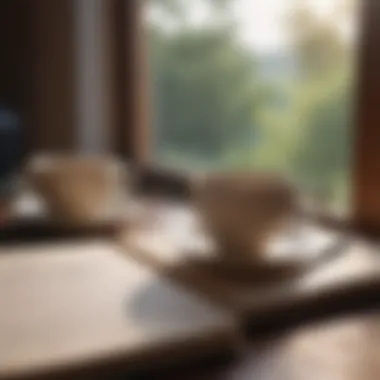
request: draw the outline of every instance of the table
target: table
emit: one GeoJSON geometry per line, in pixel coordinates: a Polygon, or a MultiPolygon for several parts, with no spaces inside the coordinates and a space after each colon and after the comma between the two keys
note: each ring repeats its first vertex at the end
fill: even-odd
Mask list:
{"type": "Polygon", "coordinates": [[[321,317],[370,307],[380,303],[380,259],[378,247],[361,238],[313,225],[303,225],[299,227],[300,233],[296,238],[284,236],[276,242],[273,253],[286,263],[290,257],[290,273],[281,269],[288,267],[279,266],[280,270],[268,271],[264,268],[254,271],[242,271],[232,276],[223,272],[207,246],[207,237],[200,228],[194,211],[185,206],[161,205],[155,214],[153,209],[149,209],[149,217],[147,223],[128,230],[121,237],[122,243],[134,258],[157,271],[215,303],[233,312],[246,331],[254,336],[273,328],[284,328],[290,325],[321,317]]]}
{"type": "Polygon", "coordinates": [[[220,371],[215,371],[203,375],[175,376],[171,379],[204,380],[208,379],[239,380],[344,380],[376,380],[380,378],[380,313],[372,313],[359,316],[331,321],[299,328],[282,336],[265,340],[247,347],[246,352],[238,362],[220,371]]]}
{"type": "Polygon", "coordinates": [[[0,248],[0,379],[63,378],[71,379],[84,374],[90,378],[101,373],[105,378],[117,368],[130,376],[172,366],[185,360],[196,361],[204,358],[229,355],[238,340],[234,321],[231,316],[181,288],[176,287],[164,278],[125,256],[112,241],[92,238],[88,240],[60,243],[42,243],[0,248]]]}
{"type": "MultiPolygon", "coordinates": [[[[174,371],[164,371],[166,379],[212,379],[241,380],[245,379],[272,380],[301,380],[305,379],[318,380],[332,379],[365,380],[380,379],[380,313],[366,311],[359,315],[334,317],[323,321],[304,324],[267,336],[250,336],[239,349],[237,359],[226,363],[218,362],[216,368],[204,364],[179,367],[174,371]]],[[[377,248],[359,240],[361,251],[354,250],[349,260],[344,262],[344,271],[339,274],[334,266],[330,266],[323,272],[309,278],[309,286],[317,283],[351,273],[354,277],[358,272],[371,273],[377,282],[378,268],[377,248]]],[[[79,266],[86,273],[91,274],[91,283],[96,284],[99,294],[93,294],[90,310],[97,310],[99,295],[103,302],[114,302],[106,298],[102,284],[107,283],[119,291],[118,280],[114,281],[111,271],[107,270],[108,264],[103,266],[104,260],[84,261],[88,264],[79,266]],[[105,283],[101,275],[108,272],[105,283]]],[[[102,342],[94,347],[101,350],[105,344],[115,344],[119,338],[116,325],[116,333],[108,334],[113,328],[106,327],[100,335],[102,342]]],[[[82,317],[75,310],[69,313],[74,321],[83,321],[78,325],[85,326],[84,331],[77,330],[81,333],[96,330],[98,324],[86,326],[82,317]]],[[[117,366],[115,362],[103,372],[104,378],[108,378],[117,366]]],[[[60,279],[55,271],[48,270],[53,283],[60,279]]],[[[75,304],[82,309],[80,295],[75,304]]],[[[56,336],[63,334],[65,330],[55,332],[56,336]]],[[[19,318],[27,318],[26,314],[18,314],[19,318]]],[[[18,290],[15,282],[12,288],[18,290]]],[[[25,281],[29,275],[25,271],[25,281]]],[[[34,282],[40,280],[35,275],[34,282]]],[[[221,336],[232,338],[229,334],[221,336]]],[[[223,339],[219,342],[231,342],[223,339]]],[[[61,290],[67,295],[67,290],[61,290]]],[[[6,289],[3,283],[2,290],[6,289]]],[[[26,305],[18,305],[22,308],[26,305]]],[[[92,373],[90,379],[94,378],[92,373]]]]}

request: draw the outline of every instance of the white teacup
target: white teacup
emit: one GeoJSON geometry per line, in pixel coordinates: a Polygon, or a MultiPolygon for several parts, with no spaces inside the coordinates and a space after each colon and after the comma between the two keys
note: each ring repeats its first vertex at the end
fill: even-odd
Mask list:
{"type": "Polygon", "coordinates": [[[216,243],[220,258],[229,262],[239,264],[261,264],[265,259],[265,246],[271,236],[289,219],[297,213],[298,201],[297,193],[293,187],[282,178],[276,175],[260,174],[237,174],[214,174],[198,180],[194,187],[194,199],[206,228],[216,243]]]}
{"type": "Polygon", "coordinates": [[[125,199],[124,192],[127,191],[126,184],[126,171],[118,160],[112,157],[92,156],[80,156],[49,155],[33,158],[27,167],[27,176],[32,187],[42,199],[46,206],[48,212],[55,221],[71,224],[82,224],[105,221],[116,217],[121,206],[125,199]]]}

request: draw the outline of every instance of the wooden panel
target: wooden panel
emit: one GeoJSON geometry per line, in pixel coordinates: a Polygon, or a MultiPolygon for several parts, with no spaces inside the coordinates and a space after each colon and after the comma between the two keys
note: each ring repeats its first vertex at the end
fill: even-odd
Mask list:
{"type": "Polygon", "coordinates": [[[93,2],[82,0],[17,0],[3,0],[1,4],[0,20],[1,42],[3,57],[0,63],[0,100],[4,99],[22,111],[26,129],[26,140],[29,150],[68,151],[116,151],[129,158],[144,161],[149,154],[150,135],[147,88],[148,84],[146,52],[139,15],[139,1],[111,0],[97,0],[93,2]]]}
{"type": "Polygon", "coordinates": [[[380,233],[380,151],[379,147],[380,137],[380,109],[379,105],[380,97],[380,73],[379,69],[380,55],[379,43],[380,39],[380,25],[378,21],[380,14],[380,5],[379,1],[363,0],[363,12],[360,60],[358,76],[358,107],[357,130],[355,137],[354,178],[354,218],[356,223],[360,228],[380,233]]]}
{"type": "Polygon", "coordinates": [[[31,108],[32,90],[31,92],[32,67],[33,61],[32,56],[33,52],[32,43],[32,18],[30,17],[32,9],[32,0],[3,0],[0,5],[0,44],[1,48],[0,73],[0,101],[5,103],[13,108],[21,114],[25,134],[24,145],[24,153],[28,150],[32,124],[31,115],[31,108]]]}
{"type": "Polygon", "coordinates": [[[117,131],[118,129],[117,142],[118,150],[123,156],[140,163],[148,160],[150,154],[151,134],[149,98],[148,88],[149,78],[146,40],[141,19],[143,3],[136,0],[115,0],[115,26],[116,40],[115,63],[117,68],[115,73],[118,83],[117,87],[118,99],[118,118],[117,131]]]}
{"type": "Polygon", "coordinates": [[[74,68],[74,58],[73,41],[74,25],[73,0],[58,0],[54,2],[46,0],[3,0],[0,6],[0,39],[2,51],[2,58],[0,64],[0,98],[21,112],[24,127],[25,145],[25,153],[38,149],[63,149],[72,148],[74,143],[74,109],[75,99],[73,90],[74,68]]]}
{"type": "Polygon", "coordinates": [[[0,378],[24,377],[34,376],[39,379],[44,375],[50,375],[54,380],[59,373],[67,373],[67,378],[72,379],[70,373],[86,368],[93,369],[106,364],[119,363],[127,371],[145,371],[179,361],[228,352],[232,349],[236,338],[234,325],[229,316],[189,293],[175,288],[166,280],[125,257],[110,242],[96,239],[76,243],[46,244],[1,248],[0,260],[0,378]]]}
{"type": "Polygon", "coordinates": [[[31,2],[27,0],[16,1],[8,0],[3,0],[0,5],[0,44],[2,53],[2,57],[0,63],[0,100],[9,102],[13,107],[22,108],[26,105],[27,101],[30,68],[31,64],[29,46],[31,31],[30,13],[31,9],[31,2]]]}
{"type": "Polygon", "coordinates": [[[74,39],[75,25],[74,0],[59,0],[55,1],[45,0],[35,0],[33,4],[34,40],[33,44],[35,57],[33,64],[33,108],[34,112],[33,145],[35,149],[60,150],[71,150],[75,145],[76,136],[75,129],[75,106],[76,102],[74,82],[75,68],[74,70],[75,58],[74,39]]]}
{"type": "Polygon", "coordinates": [[[75,40],[76,52],[76,71],[75,84],[77,92],[77,120],[78,150],[87,153],[111,152],[114,147],[113,135],[115,123],[115,115],[116,109],[115,105],[116,95],[113,80],[113,63],[114,41],[116,37],[113,30],[113,18],[114,0],[75,0],[76,26],[75,40]]]}
{"type": "Polygon", "coordinates": [[[118,112],[117,105],[116,80],[120,80],[116,75],[114,57],[116,35],[114,28],[114,9],[116,1],[98,0],[89,2],[84,0],[58,0],[53,2],[48,0],[35,0],[33,4],[33,15],[34,27],[33,36],[35,55],[33,63],[33,106],[34,114],[33,145],[36,150],[61,151],[77,151],[88,153],[110,152],[114,150],[114,138],[113,134],[118,112]]]}

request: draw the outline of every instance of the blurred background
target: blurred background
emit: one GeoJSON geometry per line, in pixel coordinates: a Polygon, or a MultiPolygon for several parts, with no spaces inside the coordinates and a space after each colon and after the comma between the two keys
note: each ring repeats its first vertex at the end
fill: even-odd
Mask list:
{"type": "Polygon", "coordinates": [[[150,72],[152,93],[154,157],[161,163],[175,168],[200,170],[239,169],[275,170],[287,175],[336,212],[349,213],[352,169],[351,161],[355,98],[355,86],[360,8],[360,0],[149,0],[144,12],[144,23],[148,31],[150,72]]]}
{"type": "MultiPolygon", "coordinates": [[[[177,310],[158,300],[159,285],[147,278],[146,288],[127,266],[138,260],[155,273],[183,281],[191,292],[203,286],[204,296],[215,297],[240,312],[257,330],[274,325],[330,313],[345,313],[363,307],[378,307],[380,300],[379,244],[363,237],[380,236],[380,106],[380,48],[380,0],[0,0],[0,251],[0,351],[29,360],[29,353],[41,353],[42,362],[69,347],[76,362],[77,347],[100,348],[117,343],[116,353],[124,363],[124,347],[136,331],[150,337],[167,331],[156,316],[164,311],[184,322],[183,316],[193,317],[180,303],[177,310]],[[314,220],[321,222],[292,235],[299,250],[288,249],[302,260],[321,253],[318,245],[338,241],[323,259],[306,265],[305,282],[299,282],[299,305],[283,295],[288,288],[280,281],[278,297],[271,298],[270,288],[263,288],[263,299],[274,306],[261,315],[250,288],[236,287],[230,293],[228,281],[202,270],[191,279],[180,267],[204,248],[196,239],[202,234],[191,206],[193,172],[221,171],[274,171],[287,176],[319,202],[314,220]],[[40,154],[69,156],[68,165],[53,163],[48,191],[38,191],[38,177],[45,169],[28,170],[28,162],[40,154]],[[98,229],[96,223],[83,230],[76,225],[56,223],[68,220],[85,205],[82,218],[96,220],[92,212],[110,200],[116,200],[98,229]],[[115,261],[115,249],[98,243],[116,235],[124,259],[115,261]],[[123,173],[110,180],[108,164],[102,155],[116,159],[123,173]],[[31,207],[38,194],[47,212],[31,207]],[[88,153],[97,158],[88,165],[77,160],[88,153]],[[141,308],[144,298],[152,300],[151,309],[141,308]],[[132,182],[118,181],[128,170],[132,182]],[[88,247],[84,240],[95,235],[96,241],[88,247]],[[279,304],[289,316],[279,317],[279,304]],[[125,337],[125,320],[132,321],[125,337]],[[30,337],[29,350],[25,350],[25,337],[30,337]],[[47,342],[46,349],[38,352],[41,342],[47,342]],[[57,340],[49,340],[50,329],[57,340]],[[22,197],[31,189],[32,197],[22,197]]],[[[243,378],[258,378],[254,373],[263,373],[262,365],[284,377],[281,358],[285,358],[292,374],[293,366],[319,378],[355,378],[354,365],[362,371],[356,378],[379,379],[379,314],[368,314],[347,325],[322,325],[322,338],[316,340],[314,325],[281,341],[263,342],[262,350],[257,350],[258,336],[254,334],[250,352],[237,373],[243,378]],[[334,365],[343,373],[335,376],[334,365]]],[[[109,360],[108,355],[95,356],[90,372],[109,360]]],[[[0,355],[0,372],[11,363],[5,355],[0,355]]],[[[177,325],[163,314],[162,322],[175,329],[177,325]]]]}

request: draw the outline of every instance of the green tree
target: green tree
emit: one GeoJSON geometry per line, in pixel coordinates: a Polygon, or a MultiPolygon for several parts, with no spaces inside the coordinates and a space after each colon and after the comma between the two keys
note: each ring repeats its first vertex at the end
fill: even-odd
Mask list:
{"type": "Polygon", "coordinates": [[[250,56],[236,44],[229,32],[225,30],[202,30],[183,31],[168,38],[162,44],[160,58],[155,69],[155,76],[157,81],[158,121],[160,140],[160,145],[179,150],[192,154],[208,157],[222,154],[226,145],[236,145],[248,138],[251,130],[253,114],[252,109],[255,100],[254,87],[254,63],[250,56]]]}
{"type": "Polygon", "coordinates": [[[330,199],[334,196],[335,188],[342,179],[342,176],[347,176],[350,166],[351,140],[351,125],[352,121],[351,108],[351,92],[347,83],[345,86],[333,88],[329,94],[318,102],[315,102],[310,108],[305,125],[304,133],[300,132],[300,136],[297,148],[295,151],[295,157],[294,168],[299,178],[310,187],[326,199],[330,199]]]}
{"type": "MultiPolygon", "coordinates": [[[[196,158],[205,162],[214,162],[223,159],[227,150],[238,147],[251,140],[254,129],[254,106],[258,96],[255,90],[256,76],[255,62],[252,56],[236,41],[234,24],[223,19],[215,20],[215,24],[201,27],[192,27],[185,22],[173,32],[167,32],[155,24],[150,27],[150,36],[155,102],[156,106],[154,110],[158,153],[162,155],[169,152],[196,158]]],[[[222,2],[210,1],[214,7],[222,2]]],[[[183,2],[177,1],[176,6],[182,6],[183,2]]],[[[166,2],[165,6],[175,4],[166,2]]]]}
{"type": "MultiPolygon", "coordinates": [[[[298,128],[298,137],[295,141],[292,159],[293,170],[299,181],[328,201],[334,201],[337,186],[341,187],[342,181],[346,181],[346,191],[348,191],[348,185],[347,180],[350,168],[352,112],[353,106],[352,97],[354,90],[353,85],[354,63],[353,50],[344,42],[337,29],[333,19],[320,20],[308,8],[301,7],[293,12],[292,23],[293,48],[297,58],[301,75],[297,85],[295,107],[293,111],[297,118],[298,128]]],[[[345,194],[341,192],[338,197],[342,198],[345,194]]],[[[337,9],[342,5],[337,1],[337,9]]]]}
{"type": "Polygon", "coordinates": [[[298,60],[300,74],[302,74],[301,80],[308,82],[326,80],[331,75],[333,75],[345,65],[347,57],[347,47],[343,42],[338,32],[334,21],[326,18],[319,18],[314,10],[311,9],[302,2],[301,5],[293,10],[289,19],[289,33],[291,38],[293,50],[298,60]]]}

